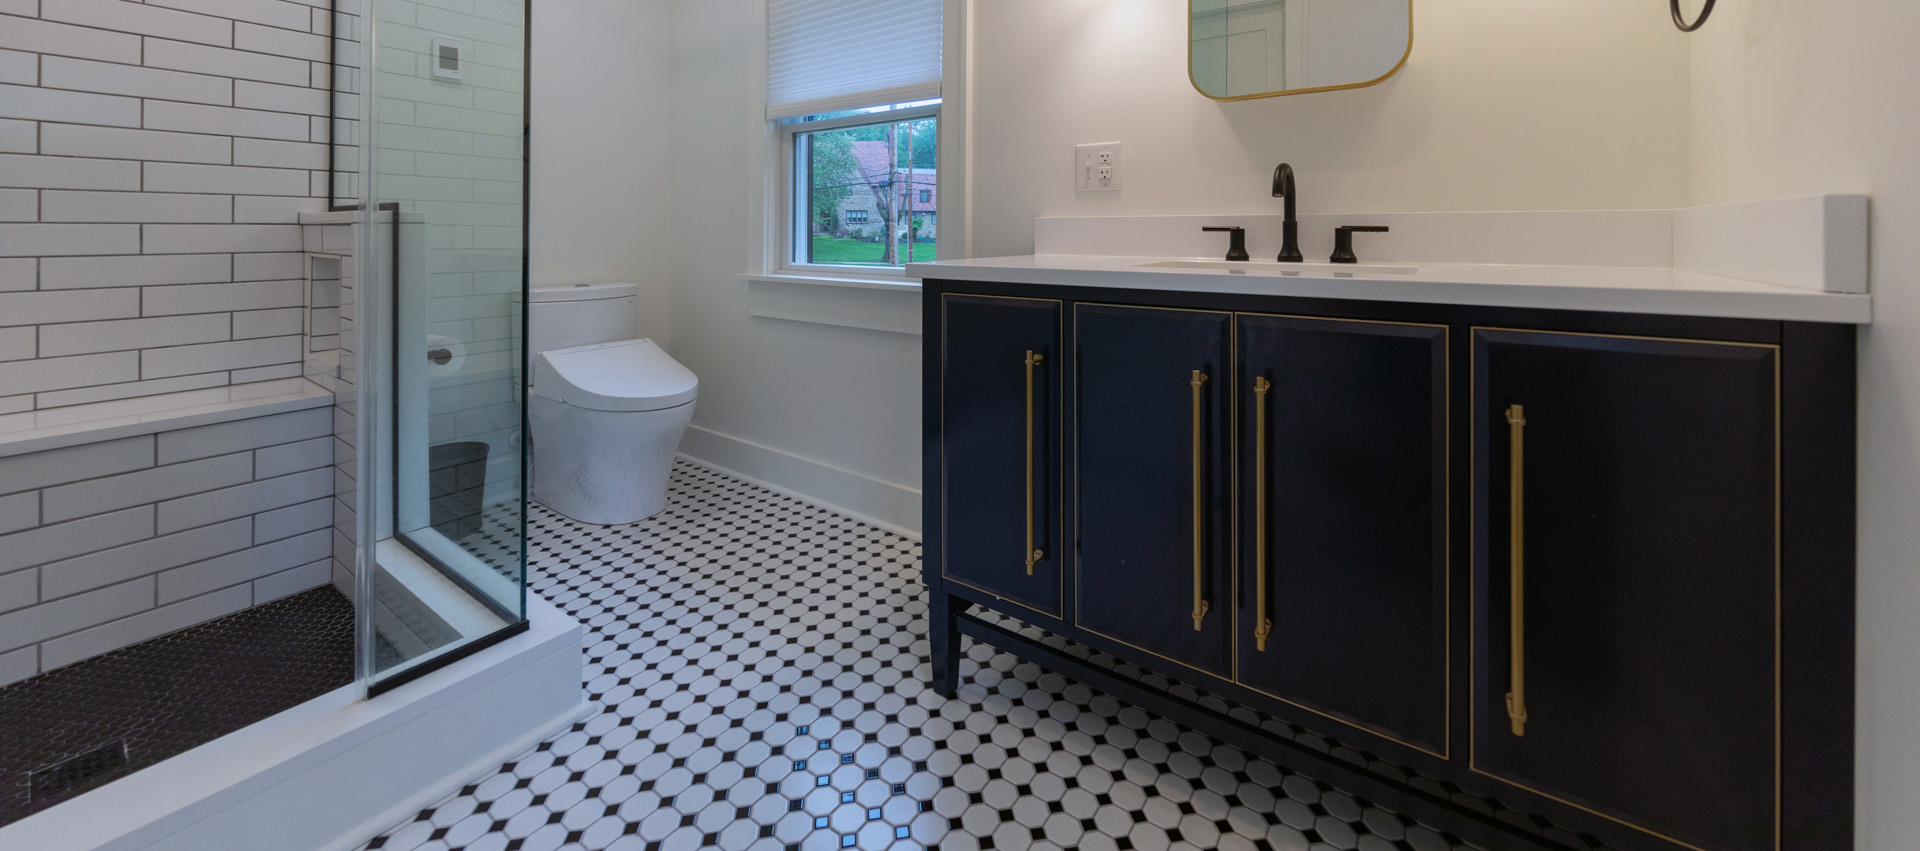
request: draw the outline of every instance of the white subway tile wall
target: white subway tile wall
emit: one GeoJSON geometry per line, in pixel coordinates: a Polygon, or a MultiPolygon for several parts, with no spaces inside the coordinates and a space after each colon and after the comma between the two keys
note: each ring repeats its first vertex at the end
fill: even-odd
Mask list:
{"type": "MultiPolygon", "coordinates": [[[[304,343],[300,213],[327,209],[329,88],[338,85],[340,113],[353,116],[359,3],[340,0],[336,24],[322,4],[281,0],[43,0],[0,5],[0,412],[55,408],[301,375],[304,343]],[[344,39],[343,68],[332,68],[329,34],[337,29],[344,39]]],[[[350,145],[355,121],[339,126],[350,145]]],[[[356,161],[348,146],[339,161],[356,161]]]]}
{"type": "Polygon", "coordinates": [[[488,501],[506,497],[492,485],[517,485],[517,451],[511,438],[519,426],[519,324],[513,311],[522,280],[522,240],[525,4],[517,0],[489,0],[468,4],[389,0],[380,7],[382,61],[376,87],[380,120],[379,195],[423,216],[428,333],[462,342],[466,361],[456,374],[431,377],[428,382],[428,444],[475,440],[491,444],[488,501]],[[463,80],[456,84],[434,77],[432,44],[435,37],[451,37],[466,42],[461,61],[463,80]]]}
{"type": "MultiPolygon", "coordinates": [[[[318,252],[331,240],[347,246],[347,250],[335,255],[316,255],[311,258],[311,293],[306,307],[312,322],[305,372],[306,378],[334,393],[337,400],[354,400],[357,363],[353,331],[355,282],[351,250],[352,227],[341,225],[315,225],[306,227],[309,249],[318,252]]],[[[327,571],[337,589],[351,598],[355,596],[356,538],[355,495],[357,420],[350,401],[330,408],[329,440],[332,462],[331,499],[324,501],[331,528],[327,571]]],[[[256,517],[256,535],[263,526],[271,535],[278,532],[278,514],[264,519],[256,517]]]]}
{"type": "Polygon", "coordinates": [[[333,409],[324,407],[0,459],[0,661],[1,685],[332,581],[334,506],[333,409]]]}

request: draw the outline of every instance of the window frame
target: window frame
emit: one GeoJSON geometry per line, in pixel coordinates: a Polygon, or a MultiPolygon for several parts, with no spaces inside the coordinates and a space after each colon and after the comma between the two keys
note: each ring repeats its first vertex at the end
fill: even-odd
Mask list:
{"type": "MultiPolygon", "coordinates": [[[[862,108],[875,111],[818,120],[789,119],[772,122],[778,134],[778,164],[774,206],[779,215],[774,250],[779,253],[776,262],[769,264],[778,273],[835,276],[872,276],[890,278],[908,278],[904,265],[894,267],[805,263],[798,260],[799,249],[810,237],[809,222],[801,207],[807,200],[808,188],[802,186],[805,177],[797,139],[805,134],[867,126],[894,124],[929,118],[936,119],[936,138],[944,149],[948,134],[942,113],[945,98],[932,102],[911,102],[919,105],[877,104],[862,108]]],[[[943,182],[947,179],[944,170],[937,170],[936,181],[943,182]]],[[[935,258],[944,259],[945,252],[938,252],[935,258]]]]}

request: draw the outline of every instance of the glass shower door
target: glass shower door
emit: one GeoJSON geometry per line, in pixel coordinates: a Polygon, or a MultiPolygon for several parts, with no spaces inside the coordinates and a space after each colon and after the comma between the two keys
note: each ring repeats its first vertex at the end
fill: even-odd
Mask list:
{"type": "Polygon", "coordinates": [[[525,587],[524,294],[526,283],[525,213],[526,9],[524,2],[493,2],[459,11],[414,0],[382,0],[374,6],[366,140],[366,203],[376,212],[361,253],[365,278],[387,284],[368,303],[386,314],[364,324],[368,350],[383,354],[370,368],[363,418],[377,452],[362,460],[363,504],[373,507],[362,553],[370,602],[362,620],[371,638],[362,657],[375,691],[391,687],[525,627],[525,587]]]}

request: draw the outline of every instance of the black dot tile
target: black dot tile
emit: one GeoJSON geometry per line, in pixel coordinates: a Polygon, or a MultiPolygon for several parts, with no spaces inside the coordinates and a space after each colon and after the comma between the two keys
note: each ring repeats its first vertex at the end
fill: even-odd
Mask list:
{"type": "MultiPolygon", "coordinates": [[[[523,781],[544,800],[533,817],[511,814],[479,833],[428,821],[403,823],[365,848],[386,851],[432,851],[505,846],[498,834],[557,816],[567,842],[594,849],[632,835],[645,847],[913,849],[1023,847],[1043,841],[1061,847],[1162,848],[1178,840],[1185,849],[1217,830],[1222,848],[1305,848],[1337,824],[1363,848],[1466,849],[1457,839],[1326,787],[986,646],[972,644],[962,662],[960,696],[946,701],[927,687],[926,602],[917,543],[683,461],[673,472],[667,511],[640,523],[613,528],[581,524],[536,507],[529,510],[529,586],[589,627],[584,682],[597,705],[596,715],[434,807],[452,813],[480,810],[523,781]]],[[[1006,619],[1002,624],[1121,673],[1143,675],[1125,663],[1006,619]]],[[[1269,729],[1298,738],[1308,733],[1265,718],[1269,729]]],[[[533,833],[527,847],[551,847],[545,834],[533,833]]]]}

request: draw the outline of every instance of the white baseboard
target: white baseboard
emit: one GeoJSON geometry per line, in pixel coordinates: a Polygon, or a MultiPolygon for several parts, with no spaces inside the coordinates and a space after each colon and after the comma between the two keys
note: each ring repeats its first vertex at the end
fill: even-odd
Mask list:
{"type": "Polygon", "coordinates": [[[752,441],[703,428],[697,424],[690,427],[680,443],[680,455],[686,460],[917,541],[921,540],[922,518],[920,489],[886,481],[752,441]]]}
{"type": "Polygon", "coordinates": [[[530,630],[372,699],[363,699],[364,685],[350,685],[0,829],[0,847],[107,851],[332,851],[365,841],[578,719],[586,708],[581,689],[582,627],[564,613],[530,594],[530,630]]]}

